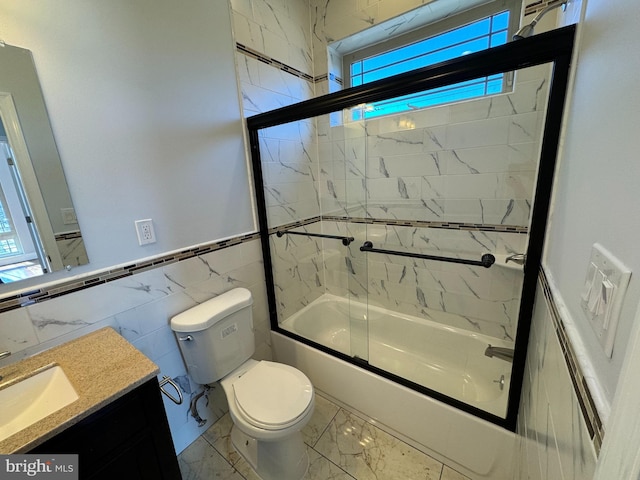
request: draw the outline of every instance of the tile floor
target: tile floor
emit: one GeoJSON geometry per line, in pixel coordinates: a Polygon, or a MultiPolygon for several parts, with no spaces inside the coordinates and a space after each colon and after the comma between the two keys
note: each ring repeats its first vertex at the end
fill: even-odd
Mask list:
{"type": "MultiPolygon", "coordinates": [[[[302,433],[307,446],[310,462],[306,480],[470,480],[464,476],[387,433],[353,413],[336,405],[316,391],[316,405],[314,415],[302,433]]],[[[202,480],[215,478],[225,480],[259,480],[249,466],[233,449],[230,438],[232,422],[227,413],[178,456],[183,480],[202,480]]]]}

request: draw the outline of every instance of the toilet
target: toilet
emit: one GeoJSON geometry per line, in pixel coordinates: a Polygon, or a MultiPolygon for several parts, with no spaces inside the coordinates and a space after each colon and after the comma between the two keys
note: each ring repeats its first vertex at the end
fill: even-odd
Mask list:
{"type": "Polygon", "coordinates": [[[230,415],[234,424],[231,434],[232,444],[262,480],[301,480],[306,473],[309,462],[301,431],[311,418],[314,410],[314,389],[309,379],[300,371],[288,365],[267,361],[257,361],[251,358],[255,350],[252,311],[252,295],[248,289],[237,288],[209,300],[171,318],[171,327],[175,334],[189,373],[196,383],[206,385],[220,381],[228,401],[230,415]]]}

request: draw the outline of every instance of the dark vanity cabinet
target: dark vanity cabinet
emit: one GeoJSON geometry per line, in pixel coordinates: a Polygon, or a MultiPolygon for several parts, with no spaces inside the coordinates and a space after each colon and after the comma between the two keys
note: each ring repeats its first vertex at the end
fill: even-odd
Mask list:
{"type": "Polygon", "coordinates": [[[136,480],[181,479],[178,463],[173,445],[157,379],[153,378],[115,401],[35,448],[29,453],[77,453],[79,457],[79,478],[83,480],[110,480],[117,479],[136,480]]]}

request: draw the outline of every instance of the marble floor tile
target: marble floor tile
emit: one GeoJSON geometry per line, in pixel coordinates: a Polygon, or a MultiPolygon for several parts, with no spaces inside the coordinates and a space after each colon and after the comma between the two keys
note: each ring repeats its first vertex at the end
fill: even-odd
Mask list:
{"type": "Polygon", "coordinates": [[[437,461],[344,409],[340,409],[325,432],[317,443],[314,449],[358,480],[404,480],[409,479],[440,480],[443,465],[437,461]]]}
{"type": "Polygon", "coordinates": [[[241,457],[235,450],[232,444],[231,437],[231,430],[233,426],[233,422],[228,412],[215,423],[205,431],[203,435],[204,439],[212,445],[226,461],[233,465],[235,465],[241,457]]]}
{"type": "Polygon", "coordinates": [[[316,392],[315,399],[315,409],[312,418],[302,431],[302,433],[305,443],[313,448],[316,443],[329,425],[339,410],[339,407],[321,395],[316,392]]]}
{"type": "MultiPolygon", "coordinates": [[[[317,393],[314,415],[302,433],[306,444],[309,457],[309,469],[303,480],[470,480],[447,466],[440,463],[366,421],[357,415],[339,407],[322,395],[317,393]]],[[[179,463],[184,480],[206,480],[213,478],[228,480],[260,480],[246,462],[235,450],[231,442],[230,434],[233,423],[228,412],[215,423],[199,438],[179,455],[179,463]]]]}
{"type": "Polygon", "coordinates": [[[242,476],[202,437],[200,437],[180,454],[178,458],[181,472],[183,480],[202,480],[214,478],[222,480],[243,480],[242,476]]]}
{"type": "MultiPolygon", "coordinates": [[[[302,480],[357,480],[339,467],[331,462],[313,449],[307,446],[307,450],[309,457],[309,468],[302,480]]],[[[235,464],[234,468],[247,480],[261,480],[244,459],[240,457],[239,461],[235,464]]]]}

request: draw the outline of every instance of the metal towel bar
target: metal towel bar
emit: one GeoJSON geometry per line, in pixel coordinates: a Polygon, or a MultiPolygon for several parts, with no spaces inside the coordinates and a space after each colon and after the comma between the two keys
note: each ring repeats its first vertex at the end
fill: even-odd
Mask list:
{"type": "Polygon", "coordinates": [[[179,386],[174,382],[172,378],[163,375],[163,379],[160,381],[159,385],[161,392],[169,398],[175,403],[179,405],[182,404],[183,400],[182,392],[180,390],[179,386]],[[164,385],[168,383],[175,389],[177,393],[179,398],[177,399],[171,394],[164,390],[164,385]]]}
{"type": "Polygon", "coordinates": [[[379,249],[374,248],[372,242],[366,241],[360,248],[361,251],[401,256],[415,258],[438,261],[461,264],[479,266],[490,268],[495,262],[495,256],[489,253],[482,255],[481,260],[470,260],[458,258],[429,255],[398,251],[379,249]]]}
{"type": "Polygon", "coordinates": [[[287,231],[277,231],[276,234],[279,238],[286,234],[291,235],[302,235],[304,236],[315,237],[333,239],[337,239],[342,241],[343,245],[347,246],[356,239],[353,237],[340,236],[334,235],[320,234],[303,232],[287,231]]]}

